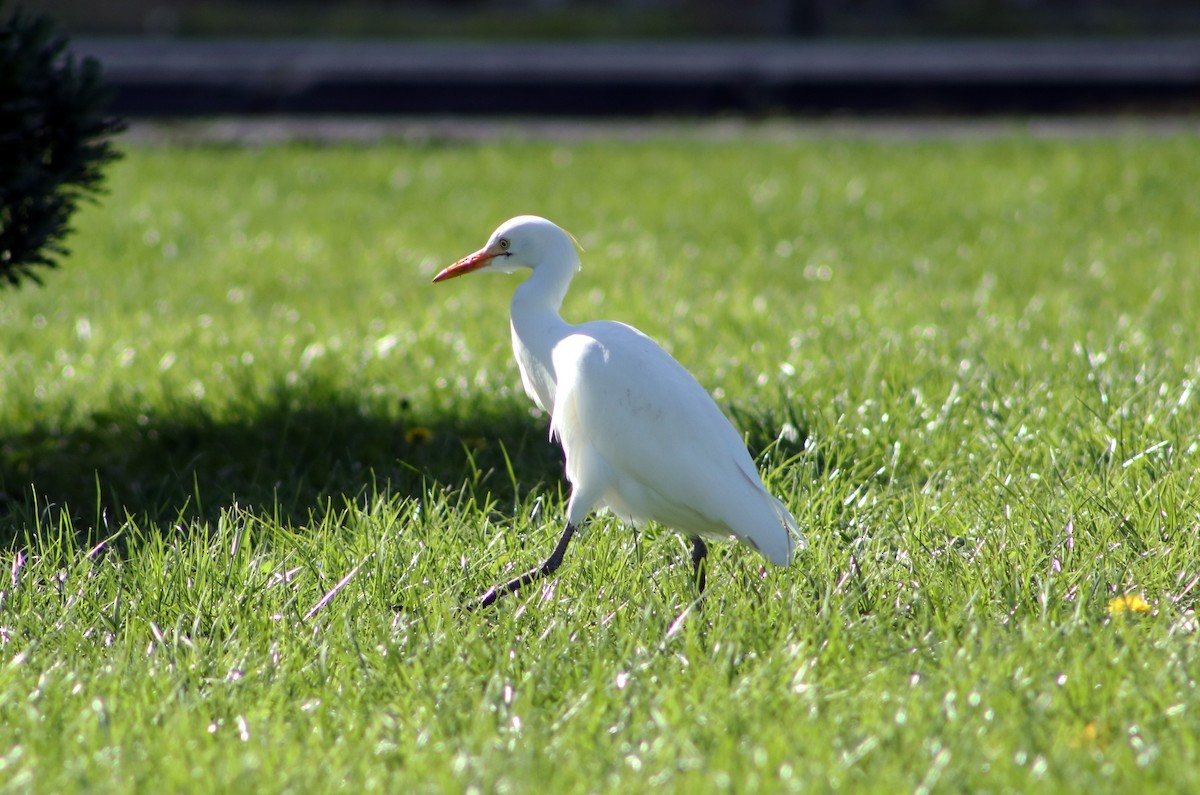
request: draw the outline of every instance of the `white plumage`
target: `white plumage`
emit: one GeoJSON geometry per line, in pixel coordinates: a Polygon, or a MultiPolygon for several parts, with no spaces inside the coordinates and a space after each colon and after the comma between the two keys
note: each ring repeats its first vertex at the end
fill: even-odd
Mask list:
{"type": "MultiPolygon", "coordinates": [[[[478,270],[514,271],[526,267],[533,273],[515,289],[511,309],[512,344],[526,393],[551,416],[551,434],[559,439],[565,453],[567,475],[573,487],[567,513],[568,528],[550,561],[508,585],[484,604],[556,569],[572,533],[594,509],[607,508],[626,521],[654,521],[698,539],[737,538],[778,565],[787,565],[803,536],[786,507],[765,488],[741,438],[706,391],[689,372],[646,335],[625,324],[607,320],[568,325],[558,311],[580,262],[571,236],[548,220],[534,216],[519,216],[500,225],[483,248],[437,274],[435,282],[478,270]]],[[[706,548],[698,540],[693,558],[698,566],[706,548]]]]}

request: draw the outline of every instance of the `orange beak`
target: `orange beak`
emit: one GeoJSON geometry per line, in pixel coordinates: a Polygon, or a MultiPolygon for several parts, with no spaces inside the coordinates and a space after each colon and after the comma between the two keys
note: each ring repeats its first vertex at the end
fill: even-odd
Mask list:
{"type": "Polygon", "coordinates": [[[487,265],[495,257],[500,256],[503,252],[484,248],[464,258],[444,269],[434,277],[433,282],[436,283],[463,275],[479,269],[487,265]]]}

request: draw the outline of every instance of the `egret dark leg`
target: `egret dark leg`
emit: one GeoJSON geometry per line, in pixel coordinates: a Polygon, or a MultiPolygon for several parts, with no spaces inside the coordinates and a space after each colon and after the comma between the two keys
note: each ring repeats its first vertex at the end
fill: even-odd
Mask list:
{"type": "Polygon", "coordinates": [[[706,571],[707,567],[706,560],[708,549],[703,539],[698,536],[692,536],[691,539],[693,545],[691,557],[694,569],[694,578],[699,594],[703,595],[706,588],[706,571]]]}
{"type": "Polygon", "coordinates": [[[561,565],[568,546],[576,530],[575,526],[568,523],[550,556],[539,566],[502,585],[492,587],[485,592],[474,602],[468,605],[466,609],[471,610],[488,607],[503,597],[516,592],[526,585],[553,574],[561,565]]]}

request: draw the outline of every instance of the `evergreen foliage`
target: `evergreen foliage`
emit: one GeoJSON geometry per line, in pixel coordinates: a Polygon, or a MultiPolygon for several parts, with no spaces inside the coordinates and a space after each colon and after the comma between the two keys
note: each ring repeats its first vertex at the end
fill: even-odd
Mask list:
{"type": "Polygon", "coordinates": [[[103,83],[100,64],[93,58],[75,59],[67,50],[68,42],[48,17],[26,15],[19,9],[0,24],[0,286],[18,286],[25,277],[39,283],[38,267],[56,267],[56,260],[68,252],[63,241],[71,230],[69,220],[81,198],[99,192],[105,164],[119,156],[107,138],[124,128],[121,122],[105,113],[111,91],[103,83]]]}

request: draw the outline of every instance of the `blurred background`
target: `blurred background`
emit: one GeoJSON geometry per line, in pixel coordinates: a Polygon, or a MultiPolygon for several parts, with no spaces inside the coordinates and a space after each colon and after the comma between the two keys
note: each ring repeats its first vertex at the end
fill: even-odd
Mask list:
{"type": "Polygon", "coordinates": [[[132,117],[260,116],[264,115],[698,117],[815,114],[946,114],[1195,113],[1200,107],[1200,0],[111,0],[26,0],[26,9],[51,15],[72,39],[78,53],[98,57],[116,91],[115,112],[132,117]]]}
{"type": "Polygon", "coordinates": [[[297,36],[544,39],[783,37],[819,38],[996,37],[1134,37],[1195,35],[1200,32],[1200,3],[1195,0],[296,0],[294,0],[28,0],[25,8],[51,13],[73,35],[140,35],[164,37],[297,36]]]}

